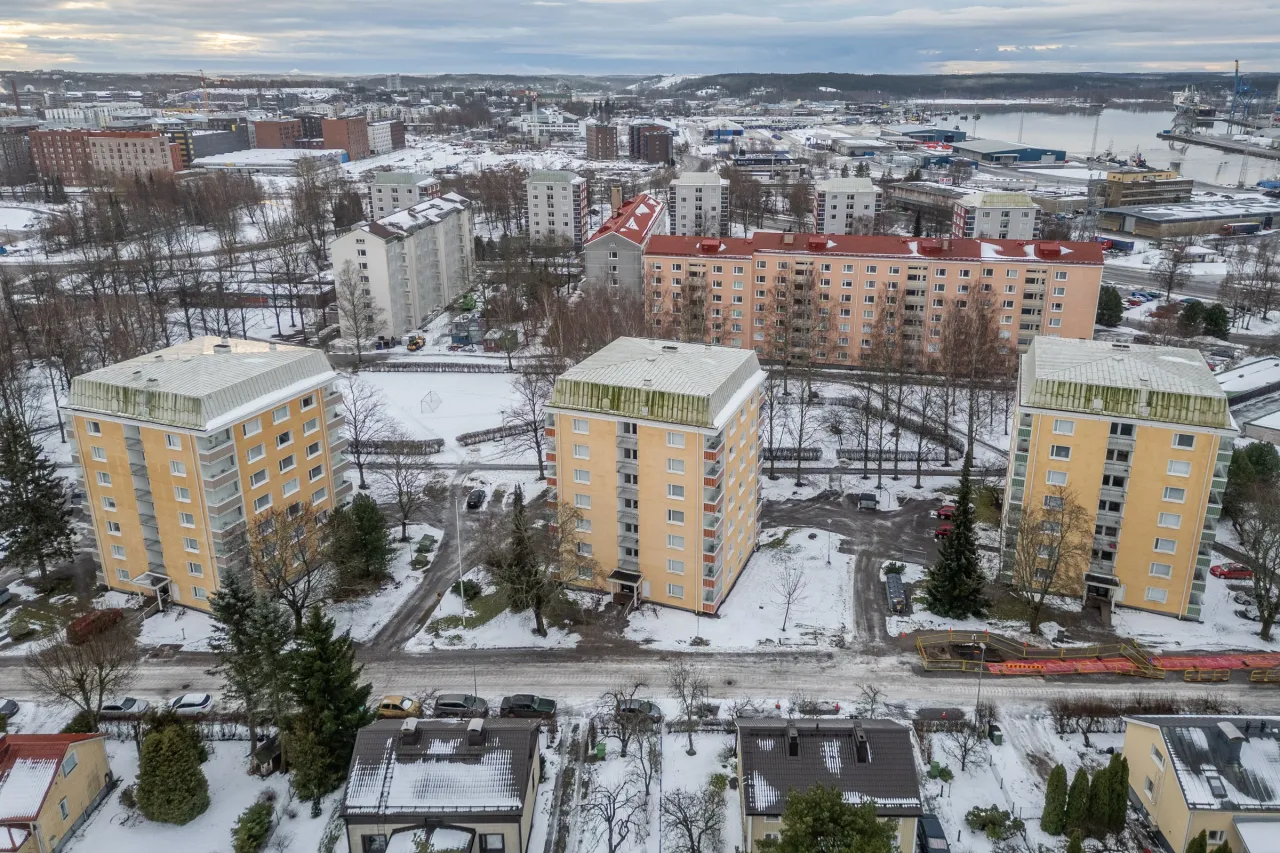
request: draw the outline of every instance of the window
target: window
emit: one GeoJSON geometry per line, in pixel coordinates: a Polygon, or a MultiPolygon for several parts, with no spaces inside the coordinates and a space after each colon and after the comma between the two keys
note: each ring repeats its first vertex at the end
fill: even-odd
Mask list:
{"type": "Polygon", "coordinates": [[[292,441],[292,436],[291,431],[286,431],[276,436],[276,446],[279,448],[289,445],[292,441]]]}
{"type": "Polygon", "coordinates": [[[1069,460],[1071,457],[1071,449],[1069,446],[1059,445],[1051,445],[1050,452],[1050,457],[1056,459],[1069,460]]]}
{"type": "Polygon", "coordinates": [[[192,591],[193,597],[197,600],[207,600],[207,593],[204,587],[197,586],[193,586],[192,591]]]}
{"type": "Polygon", "coordinates": [[[323,476],[324,470],[323,465],[317,465],[308,470],[308,478],[309,482],[313,482],[323,476]]]}
{"type": "Polygon", "coordinates": [[[184,550],[195,553],[199,553],[199,544],[197,539],[190,537],[183,537],[184,550]]]}
{"type": "Polygon", "coordinates": [[[582,444],[573,444],[573,454],[574,458],[583,459],[588,459],[590,458],[588,445],[582,444]]]}
{"type": "Polygon", "coordinates": [[[250,483],[252,488],[258,487],[267,482],[268,478],[268,472],[265,468],[253,473],[250,478],[250,483]]]}
{"type": "Polygon", "coordinates": [[[673,484],[667,484],[667,496],[672,499],[683,500],[685,496],[685,488],[683,485],[673,484]]]}
{"type": "MultiPolygon", "coordinates": [[[[70,813],[67,798],[63,797],[59,803],[59,812],[62,819],[65,820],[69,819],[70,813]]],[[[68,755],[68,759],[72,758],[68,755]]],[[[64,771],[64,776],[67,774],[64,771]]],[[[64,768],[65,766],[65,760],[64,762],[64,768]]]]}
{"type": "Polygon", "coordinates": [[[299,478],[295,477],[286,482],[283,487],[282,492],[284,496],[288,496],[297,492],[300,487],[299,482],[299,478]]]}
{"type": "Polygon", "coordinates": [[[246,461],[252,463],[265,456],[265,445],[260,443],[250,448],[247,452],[246,457],[246,461]]]}
{"type": "Polygon", "coordinates": [[[181,526],[186,527],[195,527],[195,519],[193,513],[181,512],[179,514],[179,521],[181,526]]]}
{"type": "Polygon", "coordinates": [[[1162,604],[1167,602],[1168,593],[1167,590],[1155,587],[1147,587],[1145,590],[1145,600],[1148,601],[1162,604]]]}
{"type": "Polygon", "coordinates": [[[116,511],[117,507],[115,499],[111,497],[105,496],[101,498],[101,502],[104,509],[108,511],[116,511]]]}
{"type": "Polygon", "coordinates": [[[1110,426],[1110,435],[1128,438],[1134,437],[1134,425],[1125,423],[1112,423],[1110,426]]]}
{"type": "Polygon", "coordinates": [[[1165,765],[1165,759],[1163,755],[1153,743],[1150,750],[1150,754],[1153,761],[1159,768],[1163,770],[1165,765]]]}
{"type": "Polygon", "coordinates": [[[1175,433],[1173,437],[1173,447],[1177,449],[1193,449],[1195,445],[1195,436],[1192,434],[1187,434],[1175,433]]]}
{"type": "Polygon", "coordinates": [[[1177,460],[1168,461],[1167,474],[1174,476],[1186,477],[1190,476],[1191,470],[1190,462],[1177,460]]]}
{"type": "Polygon", "coordinates": [[[1149,569],[1149,574],[1152,576],[1166,579],[1171,577],[1172,570],[1172,566],[1166,563],[1152,562],[1149,569]]]}
{"type": "Polygon", "coordinates": [[[1067,272],[1063,271],[1055,271],[1055,280],[1059,281],[1063,281],[1067,280],[1067,272]]]}
{"type": "Polygon", "coordinates": [[[667,594],[669,598],[678,598],[683,599],[684,595],[684,589],[682,585],[669,583],[667,586],[667,594]]]}
{"type": "Polygon", "coordinates": [[[592,529],[591,519],[580,518],[575,521],[575,529],[579,532],[590,533],[592,529]]]}
{"type": "Polygon", "coordinates": [[[120,522],[108,520],[106,523],[107,530],[112,535],[121,535],[122,533],[120,522]]]}
{"type": "Polygon", "coordinates": [[[254,500],[254,508],[255,512],[261,512],[272,506],[272,497],[270,493],[268,493],[254,500]]]}
{"type": "Polygon", "coordinates": [[[306,457],[309,459],[317,455],[321,452],[321,447],[320,442],[314,442],[306,447],[306,457]]]}
{"type": "Polygon", "coordinates": [[[171,459],[170,464],[171,475],[175,476],[186,477],[186,472],[185,465],[183,462],[171,459]]]}
{"type": "Polygon", "coordinates": [[[274,425],[288,419],[290,414],[288,405],[285,405],[274,410],[272,414],[272,421],[274,425]]]}
{"type": "Polygon", "coordinates": [[[593,555],[593,547],[590,543],[580,542],[576,544],[576,553],[580,556],[584,556],[589,557],[593,555]]]}
{"type": "Polygon", "coordinates": [[[315,406],[315,401],[316,399],[314,394],[310,394],[304,397],[303,397],[300,403],[300,408],[305,411],[315,406]]]}
{"type": "Polygon", "coordinates": [[[1163,491],[1163,500],[1171,502],[1176,502],[1180,503],[1185,502],[1186,490],[1182,488],[1172,487],[1165,487],[1163,491]]]}
{"type": "Polygon", "coordinates": [[[667,572],[672,574],[683,575],[685,570],[685,564],[683,560],[675,559],[667,559],[667,572]]]}
{"type": "Polygon", "coordinates": [[[128,569],[124,568],[116,568],[116,575],[118,580],[127,582],[131,580],[131,578],[128,569]]]}
{"type": "Polygon", "coordinates": [[[1181,514],[1162,512],[1158,516],[1158,526],[1176,529],[1180,528],[1181,518],[1181,514]]]}
{"type": "Polygon", "coordinates": [[[242,436],[247,437],[256,434],[261,431],[261,418],[255,418],[242,425],[242,436]]]}
{"type": "Polygon", "coordinates": [[[1051,470],[1047,472],[1046,481],[1048,485],[1063,486],[1067,485],[1068,479],[1068,472],[1051,470]]]}
{"type": "Polygon", "coordinates": [[[683,536],[668,534],[667,539],[667,547],[676,550],[683,550],[685,546],[685,540],[683,536]]]}
{"type": "Polygon", "coordinates": [[[666,443],[668,447],[672,447],[681,448],[685,447],[685,436],[682,432],[668,431],[666,434],[666,443]]]}
{"type": "Polygon", "coordinates": [[[685,465],[683,460],[674,458],[667,458],[667,472],[670,473],[681,474],[685,473],[685,465]]]}
{"type": "Polygon", "coordinates": [[[685,515],[684,511],[669,509],[667,511],[667,519],[668,523],[679,524],[684,524],[685,519],[685,515]]]}
{"type": "Polygon", "coordinates": [[[98,461],[106,461],[107,457],[105,448],[97,446],[91,446],[91,458],[98,461]]]}
{"type": "Polygon", "coordinates": [[[193,561],[187,561],[187,568],[189,575],[199,577],[203,576],[203,567],[201,563],[193,561]]]}
{"type": "Polygon", "coordinates": [[[102,435],[100,423],[95,421],[86,421],[86,430],[89,435],[102,435]]]}
{"type": "Polygon", "coordinates": [[[190,490],[186,487],[175,487],[174,490],[176,500],[180,502],[191,502],[191,497],[190,490]]]}
{"type": "Polygon", "coordinates": [[[581,509],[591,509],[591,496],[586,494],[576,493],[574,497],[574,507],[581,509]]]}
{"type": "Polygon", "coordinates": [[[278,468],[281,473],[287,472],[293,468],[296,463],[294,454],[289,454],[281,459],[278,464],[278,468]]]}
{"type": "Polygon", "coordinates": [[[487,833],[480,836],[481,845],[480,846],[481,853],[504,853],[505,849],[504,842],[505,844],[504,836],[499,833],[487,833]]]}
{"type": "Polygon", "coordinates": [[[1043,499],[1043,504],[1044,508],[1054,510],[1062,510],[1064,507],[1064,500],[1062,496],[1046,495],[1043,499]]]}
{"type": "Polygon", "coordinates": [[[1069,435],[1074,435],[1074,422],[1070,420],[1060,419],[1055,419],[1053,423],[1053,430],[1054,434],[1069,435]]]}
{"type": "Polygon", "coordinates": [[[312,418],[305,422],[304,421],[303,430],[304,435],[310,434],[318,430],[318,418],[312,418]]]}
{"type": "Polygon", "coordinates": [[[574,469],[573,475],[575,483],[584,484],[590,484],[590,472],[586,469],[574,469]]]}
{"type": "Polygon", "coordinates": [[[113,558],[120,559],[126,559],[125,547],[121,545],[113,544],[111,547],[111,553],[113,558]]]}
{"type": "Polygon", "coordinates": [[[109,473],[100,471],[96,473],[96,478],[99,485],[107,486],[111,486],[111,478],[109,473]]]}
{"type": "Polygon", "coordinates": [[[327,496],[327,489],[323,487],[313,492],[311,499],[313,504],[319,503],[325,500],[327,496]]]}
{"type": "Polygon", "coordinates": [[[1153,798],[1154,786],[1153,780],[1149,777],[1145,777],[1143,788],[1144,792],[1149,799],[1153,798]]]}
{"type": "Polygon", "coordinates": [[[1177,544],[1175,540],[1157,537],[1154,542],[1153,546],[1153,550],[1163,553],[1175,553],[1177,544]]]}
{"type": "Polygon", "coordinates": [[[1226,837],[1225,830],[1207,830],[1207,839],[1210,844],[1219,845],[1225,841],[1226,837]]]}
{"type": "Polygon", "coordinates": [[[572,431],[576,433],[585,434],[589,434],[589,423],[587,419],[575,418],[572,421],[572,431]]]}

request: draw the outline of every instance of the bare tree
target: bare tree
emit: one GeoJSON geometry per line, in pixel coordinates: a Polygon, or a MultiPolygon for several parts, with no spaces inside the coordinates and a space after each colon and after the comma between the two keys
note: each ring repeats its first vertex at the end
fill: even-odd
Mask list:
{"type": "Polygon", "coordinates": [[[385,467],[376,472],[391,492],[401,527],[401,542],[409,541],[407,530],[409,519],[432,501],[443,502],[448,490],[436,466],[420,453],[417,446],[399,429],[393,428],[383,441],[380,455],[385,467]]]}
{"type": "Polygon", "coordinates": [[[543,364],[528,367],[517,374],[512,383],[513,406],[503,411],[503,423],[521,431],[510,439],[512,444],[536,455],[539,472],[538,479],[545,480],[546,412],[554,389],[556,373],[543,364]]]}
{"type": "Polygon", "coordinates": [[[1038,633],[1046,598],[1050,595],[1078,595],[1081,589],[1083,574],[1089,562],[1093,542],[1094,526],[1093,514],[1085,509],[1076,498],[1074,492],[1066,486],[1052,486],[1041,504],[1027,507],[1022,513],[1015,543],[1010,576],[1011,592],[1026,608],[1029,632],[1038,633]]]}
{"type": "Polygon", "coordinates": [[[635,753],[630,756],[629,767],[634,776],[642,786],[644,799],[647,804],[651,794],[653,785],[662,770],[662,754],[656,733],[650,727],[640,733],[635,753]]]}
{"type": "Polygon", "coordinates": [[[722,843],[725,820],[725,802],[723,796],[709,786],[700,791],[677,789],[663,795],[661,803],[665,849],[673,853],[719,853],[722,843]]]}
{"type": "Polygon", "coordinates": [[[348,442],[347,454],[357,466],[360,489],[368,489],[365,477],[365,467],[377,444],[386,437],[392,426],[386,412],[386,403],[382,392],[371,384],[354,376],[347,376],[342,381],[342,411],[345,421],[345,431],[348,442]]]}
{"type": "Polygon", "coordinates": [[[1192,240],[1185,238],[1175,238],[1166,241],[1159,261],[1152,270],[1152,275],[1161,290],[1165,290],[1165,301],[1170,301],[1174,292],[1184,289],[1189,282],[1190,276],[1190,269],[1193,259],[1191,252],[1192,240]]]}
{"type": "Polygon", "coordinates": [[[387,329],[382,310],[373,298],[366,284],[360,281],[359,270],[352,261],[347,261],[337,272],[335,279],[335,302],[343,337],[351,342],[355,350],[358,365],[362,363],[363,352],[368,350],[376,336],[387,329]]]}
{"type": "Polygon", "coordinates": [[[615,853],[623,847],[630,837],[643,837],[647,831],[646,798],[630,774],[615,780],[601,780],[597,774],[589,774],[585,781],[588,790],[578,809],[585,820],[587,833],[593,836],[593,848],[615,853]]]}
{"type": "Polygon", "coordinates": [[[1240,541],[1253,573],[1253,591],[1260,624],[1259,636],[1264,640],[1270,640],[1273,626],[1280,612],[1280,497],[1274,488],[1256,486],[1244,501],[1235,521],[1240,533],[1240,541]]]}
{"type": "Polygon", "coordinates": [[[860,699],[858,705],[858,715],[862,717],[871,718],[877,717],[880,709],[885,704],[883,691],[877,686],[873,684],[865,684],[860,686],[860,699]]]}
{"type": "Polygon", "coordinates": [[[644,732],[653,728],[652,722],[643,715],[623,712],[648,685],[643,682],[622,682],[602,694],[598,703],[599,710],[598,715],[603,724],[599,727],[606,737],[614,738],[619,742],[621,756],[627,757],[631,743],[644,732]]]}
{"type": "Polygon", "coordinates": [[[324,599],[328,592],[330,579],[326,530],[316,511],[310,504],[301,501],[288,507],[271,508],[251,521],[248,534],[247,555],[250,576],[257,587],[286,606],[293,616],[295,631],[300,629],[308,608],[324,599]]]}
{"type": "MultiPolygon", "coordinates": [[[[778,445],[778,440],[784,432],[787,424],[780,380],[774,370],[768,370],[762,385],[762,399],[761,404],[766,443],[767,447],[775,449],[778,445]]],[[[776,480],[776,454],[770,452],[768,477],[772,480],[776,480]]]]}
{"type": "Polygon", "coordinates": [[[985,766],[989,758],[985,734],[976,723],[971,723],[966,721],[946,734],[943,744],[943,750],[960,763],[960,772],[965,772],[970,764],[979,767],[985,766]]]}
{"type": "Polygon", "coordinates": [[[807,598],[807,579],[793,549],[785,546],[779,553],[779,570],[772,583],[775,603],[785,610],[781,630],[786,632],[791,608],[800,606],[807,598]]]}
{"type": "Polygon", "coordinates": [[[817,428],[815,414],[816,402],[812,382],[812,373],[807,364],[801,368],[798,378],[800,388],[794,403],[790,408],[789,433],[794,441],[797,450],[795,476],[795,486],[803,486],[803,450],[805,441],[812,438],[812,434],[817,428]]]}
{"type": "Polygon", "coordinates": [[[705,668],[682,660],[675,660],[666,667],[668,686],[672,697],[678,701],[688,736],[687,754],[692,755],[696,754],[693,742],[693,732],[703,704],[709,693],[710,687],[705,668]]]}
{"type": "Polygon", "coordinates": [[[129,627],[121,624],[87,638],[83,643],[74,644],[63,634],[28,653],[25,663],[26,680],[37,694],[52,700],[67,702],[88,715],[92,729],[96,732],[102,707],[107,697],[123,694],[133,682],[139,660],[139,649],[129,627]]]}

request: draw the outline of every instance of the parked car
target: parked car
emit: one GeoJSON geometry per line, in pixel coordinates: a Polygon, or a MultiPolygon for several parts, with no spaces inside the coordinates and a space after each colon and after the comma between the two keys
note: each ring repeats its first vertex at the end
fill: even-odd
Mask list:
{"type": "Polygon", "coordinates": [[[483,506],[486,496],[485,490],[481,489],[475,489],[470,492],[466,501],[466,509],[471,510],[478,509],[483,506]]]}
{"type": "Polygon", "coordinates": [[[654,726],[662,723],[664,716],[659,707],[651,701],[636,699],[629,699],[619,702],[616,713],[620,718],[636,720],[646,717],[654,726]]]}
{"type": "Polygon", "coordinates": [[[488,713],[487,702],[482,698],[467,694],[442,694],[436,698],[433,710],[433,716],[439,718],[459,718],[486,717],[488,713]]]}
{"type": "Polygon", "coordinates": [[[953,533],[954,529],[953,525],[949,523],[945,523],[939,525],[934,531],[934,535],[935,539],[939,539],[948,537],[953,533]]]}
{"type": "Polygon", "coordinates": [[[391,719],[420,717],[422,712],[422,704],[412,698],[396,695],[385,695],[379,702],[376,713],[378,719],[391,719]]]}
{"type": "Polygon", "coordinates": [[[946,834],[937,816],[933,814],[925,814],[917,822],[917,853],[949,853],[950,849],[946,834]]]}
{"type": "Polygon", "coordinates": [[[7,719],[17,714],[19,707],[18,703],[11,699],[0,698],[0,715],[7,719]]]}
{"type": "Polygon", "coordinates": [[[549,699],[530,694],[518,694],[502,698],[499,712],[501,717],[532,718],[551,719],[555,717],[557,705],[554,700],[549,699]]]}
{"type": "Polygon", "coordinates": [[[1237,562],[1228,562],[1228,563],[1212,566],[1210,572],[1213,576],[1226,579],[1253,579],[1253,571],[1246,566],[1237,562]]]}
{"type": "Polygon", "coordinates": [[[149,709],[150,705],[148,701],[129,697],[110,699],[101,708],[100,717],[104,719],[122,719],[139,717],[149,709]]]}
{"type": "Polygon", "coordinates": [[[940,519],[948,520],[953,518],[956,510],[955,506],[951,504],[945,504],[938,508],[936,515],[940,519]]]}
{"type": "Polygon", "coordinates": [[[859,510],[878,510],[878,496],[873,492],[863,492],[858,495],[858,506],[859,510]]]}
{"type": "Polygon", "coordinates": [[[197,694],[193,693],[180,696],[170,701],[169,706],[174,713],[180,716],[198,716],[210,712],[213,706],[212,697],[208,694],[197,694]]]}

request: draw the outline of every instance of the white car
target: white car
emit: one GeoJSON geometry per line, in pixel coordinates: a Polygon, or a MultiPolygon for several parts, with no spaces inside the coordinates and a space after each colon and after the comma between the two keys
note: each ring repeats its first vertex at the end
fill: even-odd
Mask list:
{"type": "Polygon", "coordinates": [[[212,697],[208,694],[196,694],[192,693],[178,697],[170,701],[169,706],[174,713],[180,716],[198,716],[212,711],[213,703],[212,697]]]}

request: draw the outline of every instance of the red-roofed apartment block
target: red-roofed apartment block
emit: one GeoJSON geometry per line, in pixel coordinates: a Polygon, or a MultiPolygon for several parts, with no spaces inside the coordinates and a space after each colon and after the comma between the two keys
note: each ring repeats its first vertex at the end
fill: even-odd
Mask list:
{"type": "Polygon", "coordinates": [[[705,342],[753,349],[764,358],[784,358],[803,348],[816,363],[853,365],[872,357],[876,334],[896,334],[925,360],[947,357],[941,348],[943,320],[947,312],[980,307],[978,300],[987,300],[1001,339],[1023,351],[1037,335],[1091,340],[1101,280],[1103,258],[1100,243],[830,235],[757,232],[750,238],[652,237],[644,254],[644,304],[652,337],[685,337],[691,320],[684,312],[695,306],[704,315],[692,321],[705,323],[705,342]]]}
{"type": "Polygon", "coordinates": [[[612,215],[587,241],[582,250],[587,283],[602,283],[631,290],[637,294],[641,292],[644,277],[643,256],[653,236],[665,233],[667,226],[666,205],[661,199],[648,193],[641,193],[616,208],[612,215]]]}
{"type": "Polygon", "coordinates": [[[20,735],[0,733],[0,853],[56,853],[109,792],[113,778],[106,755],[104,735],[97,734],[20,735]]]}

